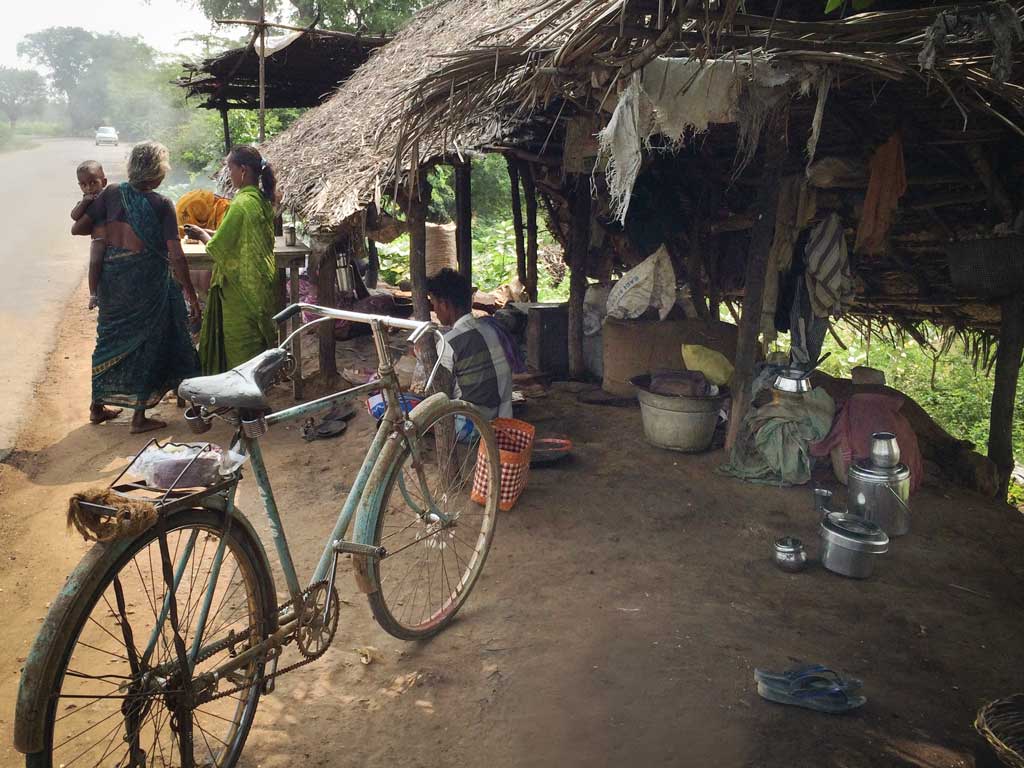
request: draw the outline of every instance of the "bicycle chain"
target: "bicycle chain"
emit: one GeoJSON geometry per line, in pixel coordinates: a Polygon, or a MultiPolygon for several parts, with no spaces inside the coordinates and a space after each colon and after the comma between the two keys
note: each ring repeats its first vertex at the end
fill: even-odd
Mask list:
{"type": "MultiPolygon", "coordinates": [[[[256,685],[263,685],[267,682],[317,660],[323,656],[330,646],[328,645],[314,655],[308,657],[264,675],[256,682],[245,685],[241,685],[224,691],[218,691],[208,699],[204,699],[204,703],[217,700],[249,689],[256,685]]],[[[328,583],[325,579],[312,584],[303,593],[304,600],[316,589],[328,583]]],[[[201,656],[200,661],[210,658],[224,648],[230,647],[233,643],[225,646],[212,648],[208,653],[201,656]]],[[[284,648],[296,640],[293,633],[284,640],[278,650],[278,656],[282,653],[284,648]]],[[[294,605],[290,600],[277,607],[278,613],[294,605]]]]}

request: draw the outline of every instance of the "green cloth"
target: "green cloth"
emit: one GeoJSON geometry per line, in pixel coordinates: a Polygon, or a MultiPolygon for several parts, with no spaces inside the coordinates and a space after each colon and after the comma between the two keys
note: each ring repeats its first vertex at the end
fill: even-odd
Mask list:
{"type": "Polygon", "coordinates": [[[141,409],[154,407],[166,392],[176,389],[181,380],[199,374],[198,360],[189,335],[187,312],[181,289],[171,276],[167,247],[157,215],[144,194],[124,183],[119,187],[126,220],[145,247],[138,252],[107,245],[98,289],[99,305],[96,346],[92,358],[92,397],[94,403],[141,409]]]}
{"type": "Polygon", "coordinates": [[[247,186],[237,193],[220,225],[205,248],[213,260],[211,287],[200,337],[199,354],[204,374],[220,373],[245,362],[276,343],[276,332],[272,321],[275,305],[276,268],[274,258],[273,208],[255,186],[247,186]]]}
{"type": "Polygon", "coordinates": [[[835,411],[834,401],[823,388],[815,388],[801,399],[787,398],[750,409],[741,426],[728,463],[720,468],[721,472],[752,482],[783,485],[805,484],[810,480],[811,468],[810,444],[823,440],[830,431],[835,411]]]}

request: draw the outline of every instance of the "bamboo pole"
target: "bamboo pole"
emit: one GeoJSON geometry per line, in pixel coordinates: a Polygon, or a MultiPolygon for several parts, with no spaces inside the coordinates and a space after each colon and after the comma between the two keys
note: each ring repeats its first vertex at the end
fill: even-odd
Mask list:
{"type": "Polygon", "coordinates": [[[456,240],[458,267],[460,273],[472,282],[472,196],[471,173],[471,160],[467,157],[464,162],[456,163],[454,167],[455,180],[456,240]]]}
{"type": "Polygon", "coordinates": [[[994,385],[991,403],[988,448],[988,457],[996,464],[999,480],[999,498],[1005,500],[1014,464],[1012,433],[1014,410],[1022,354],[1024,350],[1024,297],[1017,293],[1002,301],[1002,307],[999,342],[997,350],[994,385]]]}
{"type": "Polygon", "coordinates": [[[586,272],[590,240],[591,220],[591,193],[589,176],[585,174],[577,174],[572,177],[573,186],[571,200],[569,246],[570,290],[568,310],[568,344],[569,372],[570,378],[578,380],[584,378],[585,368],[583,353],[583,308],[587,283],[586,272]]]}
{"type": "Polygon", "coordinates": [[[230,153],[232,148],[230,128],[228,118],[228,111],[226,107],[222,107],[220,110],[222,121],[225,149],[226,154],[230,153]]]}
{"type": "Polygon", "coordinates": [[[511,193],[511,204],[516,252],[517,276],[521,285],[525,287],[527,283],[527,276],[526,255],[524,239],[524,227],[520,187],[520,176],[518,160],[510,156],[506,157],[511,193]]]}
{"type": "Polygon", "coordinates": [[[535,303],[538,299],[538,274],[537,270],[538,250],[537,207],[536,187],[534,182],[533,169],[528,163],[522,163],[522,180],[524,190],[526,209],[527,253],[527,275],[526,286],[530,300],[535,303]]]}
{"type": "Polygon", "coordinates": [[[745,278],[742,311],[740,319],[733,380],[733,400],[725,446],[730,452],[738,437],[740,427],[752,401],[752,383],[758,348],[758,339],[769,250],[773,239],[778,196],[778,188],[786,152],[785,137],[780,134],[778,127],[771,127],[766,131],[764,168],[755,206],[755,222],[752,230],[745,278]]]}
{"type": "Polygon", "coordinates": [[[259,104],[258,120],[259,128],[258,138],[261,146],[265,140],[265,62],[266,28],[265,0],[260,0],[259,39],[259,70],[258,74],[259,104]]]}

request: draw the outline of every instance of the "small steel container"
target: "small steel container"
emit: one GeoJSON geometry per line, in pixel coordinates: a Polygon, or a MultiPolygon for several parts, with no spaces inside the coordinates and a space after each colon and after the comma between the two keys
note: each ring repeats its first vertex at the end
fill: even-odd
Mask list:
{"type": "Polygon", "coordinates": [[[838,574],[853,578],[866,578],[871,575],[877,556],[888,551],[889,538],[884,531],[875,524],[857,516],[834,512],[827,515],[818,527],[821,540],[821,561],[825,568],[838,574]]]}
{"type": "Polygon", "coordinates": [[[871,438],[870,457],[874,466],[880,468],[895,468],[900,464],[901,452],[895,435],[890,432],[874,432],[871,438]]]}
{"type": "Polygon", "coordinates": [[[822,518],[831,511],[830,507],[832,502],[833,492],[823,488],[814,488],[813,493],[815,510],[818,518],[822,518]]]}
{"type": "Polygon", "coordinates": [[[292,223],[287,225],[284,225],[283,230],[284,241],[286,246],[291,247],[296,246],[297,242],[296,232],[296,228],[292,223]]]}
{"type": "Polygon", "coordinates": [[[788,572],[800,572],[807,566],[807,557],[802,540],[789,536],[776,539],[774,546],[774,562],[781,569],[788,572]]]}
{"type": "Polygon", "coordinates": [[[792,394],[803,394],[811,391],[812,387],[805,371],[794,368],[780,370],[777,375],[773,383],[773,389],[777,391],[792,394]]]}

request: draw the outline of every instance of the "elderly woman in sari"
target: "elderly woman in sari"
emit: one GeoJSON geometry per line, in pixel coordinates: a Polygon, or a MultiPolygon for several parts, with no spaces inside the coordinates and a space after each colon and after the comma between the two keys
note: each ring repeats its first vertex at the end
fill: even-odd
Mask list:
{"type": "Polygon", "coordinates": [[[207,307],[200,335],[199,353],[204,375],[219,373],[243,363],[276,343],[276,333],[272,320],[275,304],[276,271],[274,257],[274,209],[276,179],[272,168],[254,147],[242,146],[233,148],[226,161],[233,186],[238,190],[214,235],[192,225],[186,226],[186,234],[205,243],[214,265],[207,307]]]}
{"type": "Polygon", "coordinates": [[[105,251],[99,283],[97,340],[92,362],[93,422],[115,415],[106,405],[128,407],[135,411],[131,424],[133,434],[166,427],[163,422],[148,418],[145,414],[184,379],[198,374],[198,361],[188,330],[189,316],[198,317],[199,306],[179,240],[175,210],[170,200],[155,192],[170,169],[167,149],[156,142],[144,142],[133,147],[128,164],[128,182],[108,186],[74,225],[71,233],[104,239],[105,251]]]}

